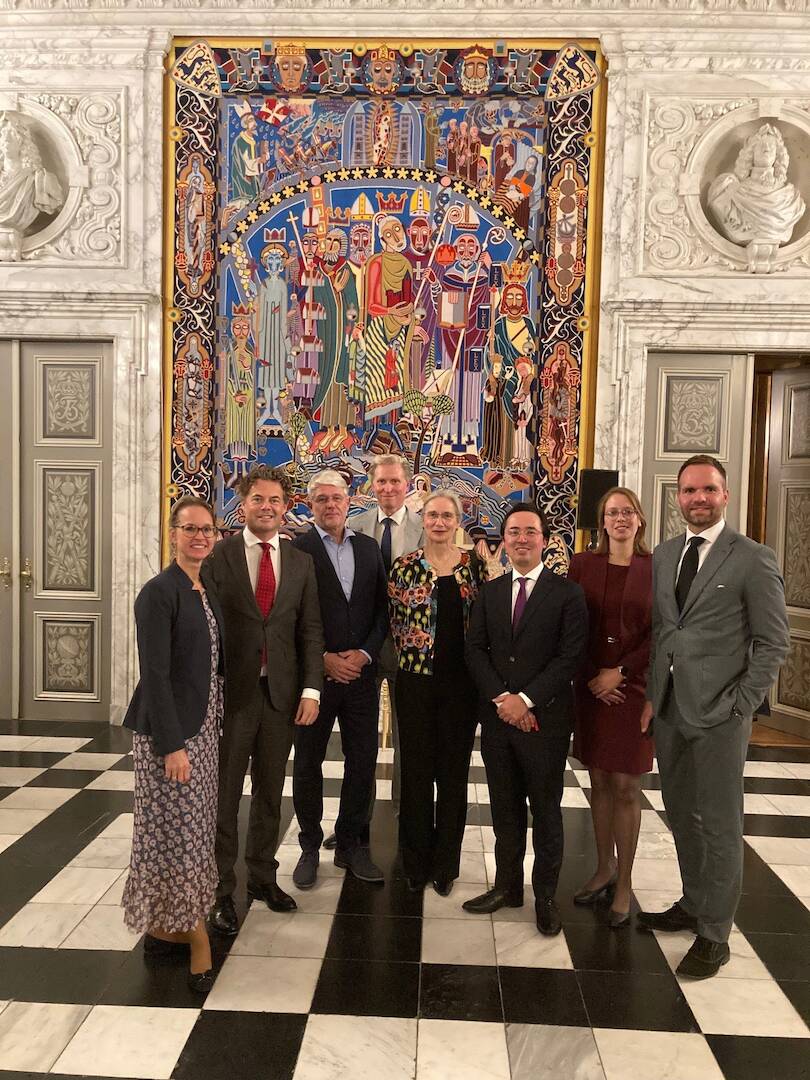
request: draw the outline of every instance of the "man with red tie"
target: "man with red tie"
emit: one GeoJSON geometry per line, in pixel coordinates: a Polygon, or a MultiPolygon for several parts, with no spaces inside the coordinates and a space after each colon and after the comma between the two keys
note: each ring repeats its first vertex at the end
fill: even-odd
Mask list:
{"type": "Polygon", "coordinates": [[[246,850],[248,900],[262,900],[275,912],[296,909],[295,900],[277,886],[276,877],[282,788],[296,725],[311,725],[317,717],[323,678],[323,637],[313,560],[310,556],[279,540],[278,530],[290,501],[290,483],[283,470],[257,465],[238,485],[246,523],[242,533],[228,537],[217,545],[204,568],[203,583],[215,591],[223,611],[225,644],[225,714],[220,751],[219,796],[216,849],[219,878],[216,902],[210,917],[211,927],[224,934],[235,934],[239,928],[233,897],[236,882],[235,865],[238,853],[238,812],[245,774],[250,760],[252,792],[246,850]]]}
{"type": "Polygon", "coordinates": [[[537,927],[541,934],[552,936],[560,932],[561,922],[554,898],[563,855],[563,825],[560,807],[573,715],[572,680],[583,660],[588,636],[588,616],[582,587],[544,568],[541,555],[549,532],[544,513],[531,503],[517,503],[509,510],[502,524],[504,547],[513,571],[484,584],[472,611],[466,643],[467,667],[479,690],[482,754],[487,774],[495,840],[496,874],[494,888],[462,904],[468,912],[486,914],[502,908],[523,906],[523,869],[527,832],[527,801],[531,810],[534,863],[532,876],[537,927]]]}

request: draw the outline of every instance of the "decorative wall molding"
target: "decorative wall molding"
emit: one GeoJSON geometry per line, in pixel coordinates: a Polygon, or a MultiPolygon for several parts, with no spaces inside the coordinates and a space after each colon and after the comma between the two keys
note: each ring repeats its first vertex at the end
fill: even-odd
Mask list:
{"type": "MultiPolygon", "coordinates": [[[[661,0],[542,0],[542,8],[550,12],[573,15],[584,10],[601,14],[631,14],[637,17],[644,14],[674,17],[685,15],[733,16],[736,21],[752,21],[764,15],[772,17],[796,17],[810,11],[810,0],[746,0],[744,8],[738,0],[666,0],[662,5],[661,0]]],[[[0,0],[0,10],[35,13],[44,11],[91,12],[155,11],[176,13],[203,10],[228,10],[234,7],[233,0],[0,0]]],[[[241,10],[260,11],[360,11],[375,9],[435,10],[435,5],[420,3],[412,4],[404,0],[285,0],[239,0],[241,10]]],[[[442,9],[468,12],[488,9],[489,4],[465,0],[443,0],[442,9]]],[[[500,6],[500,11],[512,10],[525,14],[525,6],[514,2],[500,6]]]]}

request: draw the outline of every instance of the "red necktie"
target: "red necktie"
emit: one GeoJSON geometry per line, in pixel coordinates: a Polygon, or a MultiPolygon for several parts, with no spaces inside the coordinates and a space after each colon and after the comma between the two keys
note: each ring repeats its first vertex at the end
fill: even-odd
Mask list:
{"type": "Polygon", "coordinates": [[[255,595],[257,604],[265,620],[273,607],[276,589],[276,581],[271,556],[271,544],[261,541],[262,555],[260,561],[255,595]]]}

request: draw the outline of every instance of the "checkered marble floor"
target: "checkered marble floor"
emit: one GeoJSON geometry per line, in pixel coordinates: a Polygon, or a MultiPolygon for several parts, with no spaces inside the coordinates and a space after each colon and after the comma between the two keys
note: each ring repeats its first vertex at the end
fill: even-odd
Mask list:
{"type": "MultiPolygon", "coordinates": [[[[242,927],[235,941],[215,941],[216,986],[203,1005],[186,987],[184,967],[145,961],[138,939],[124,929],[119,903],[129,857],[133,775],[128,732],[92,723],[0,722],[0,1080],[41,1076],[197,1080],[626,1080],[808,1080],[810,1061],[810,751],[751,749],[746,771],[745,889],[731,940],[732,960],[715,979],[697,983],[677,980],[672,971],[690,943],[686,936],[611,932],[593,911],[574,907],[570,896],[594,868],[586,772],[571,758],[565,780],[566,857],[558,895],[564,926],[561,936],[546,940],[535,931],[531,893],[524,907],[477,918],[462,912],[461,901],[485,889],[494,876],[494,843],[485,773],[477,750],[470,769],[468,818],[460,878],[449,898],[407,893],[396,864],[396,820],[390,804],[391,752],[380,751],[372,849],[388,875],[383,888],[346,879],[324,851],[317,887],[303,894],[293,888],[291,876],[299,851],[287,777],[279,882],[297,896],[299,912],[279,916],[256,904],[246,911],[243,877],[236,891],[242,927]]],[[[634,877],[636,901],[643,908],[665,906],[679,895],[679,875],[656,772],[645,779],[642,830],[634,877]]],[[[333,736],[325,772],[326,819],[336,816],[342,766],[338,736],[333,736]]],[[[247,783],[241,825],[246,826],[250,787],[247,783]]]]}

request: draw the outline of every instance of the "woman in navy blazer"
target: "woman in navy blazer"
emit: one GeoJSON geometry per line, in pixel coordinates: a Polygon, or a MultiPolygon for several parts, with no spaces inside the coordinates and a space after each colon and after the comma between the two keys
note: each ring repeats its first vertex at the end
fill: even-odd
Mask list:
{"type": "Polygon", "coordinates": [[[217,533],[211,506],[194,496],[184,496],[175,504],[169,521],[176,559],[143,587],[134,604],[141,675],[123,723],[132,729],[135,790],[133,839],[130,869],[122,901],[128,928],[145,933],[144,953],[156,955],[187,954],[190,945],[190,987],[204,993],[212,987],[211,952],[204,919],[213,902],[218,877],[214,854],[217,803],[218,743],[222,714],[222,617],[214,594],[206,591],[200,579],[200,566],[213,547],[217,533]]]}
{"type": "Polygon", "coordinates": [[[652,769],[652,740],[640,732],[640,716],[646,697],[646,676],[650,653],[652,598],[652,559],[645,541],[646,520],[636,494],[627,488],[615,487],[606,492],[598,505],[599,539],[596,551],[575,554],[568,575],[582,586],[588,604],[590,637],[586,663],[575,682],[576,713],[574,755],[589,769],[591,780],[591,808],[599,863],[594,874],[573,898],[576,904],[593,904],[604,898],[613,901],[606,920],[615,930],[629,924],[631,874],[640,825],[641,793],[640,776],[652,769]]]}

